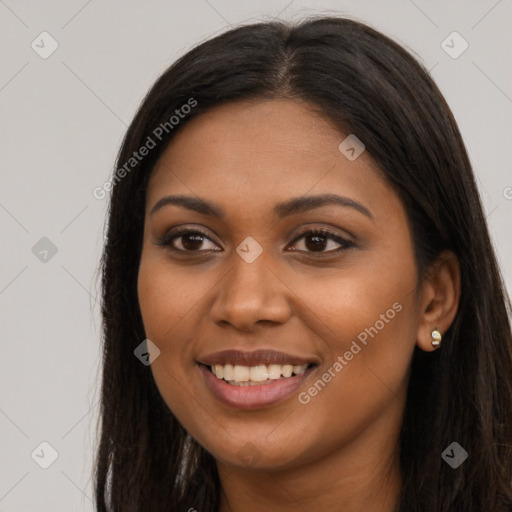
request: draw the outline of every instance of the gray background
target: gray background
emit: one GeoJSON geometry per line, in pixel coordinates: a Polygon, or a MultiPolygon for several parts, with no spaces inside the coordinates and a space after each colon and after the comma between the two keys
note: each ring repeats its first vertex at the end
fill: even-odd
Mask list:
{"type": "Polygon", "coordinates": [[[0,0],[0,144],[1,158],[0,223],[1,228],[0,311],[1,354],[0,359],[0,512],[92,511],[92,460],[96,431],[100,352],[99,286],[95,274],[102,246],[106,201],[93,198],[92,190],[108,180],[121,139],[144,93],[169,64],[195,44],[241,22],[247,23],[275,16],[296,20],[307,14],[331,12],[348,15],[370,23],[413,51],[428,66],[456,117],[476,172],[492,236],[508,289],[512,289],[512,243],[509,236],[512,207],[511,143],[512,107],[511,24],[512,4],[511,0],[433,1],[416,0],[374,1],[243,1],[227,0],[161,1],[30,1],[0,0]],[[440,44],[455,30],[470,44],[467,50],[455,60],[446,53],[440,44]],[[45,30],[58,42],[58,49],[45,60],[30,45],[45,30]],[[52,462],[52,450],[42,442],[49,443],[59,456],[46,470],[39,466],[52,462]],[[58,251],[52,255],[47,239],[58,251]]]}

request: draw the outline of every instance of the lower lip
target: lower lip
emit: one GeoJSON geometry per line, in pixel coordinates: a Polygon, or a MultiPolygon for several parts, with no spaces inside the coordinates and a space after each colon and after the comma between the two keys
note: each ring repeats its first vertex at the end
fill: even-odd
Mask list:
{"type": "Polygon", "coordinates": [[[268,407],[284,400],[291,396],[298,388],[307,376],[313,371],[315,367],[307,368],[303,374],[283,379],[279,379],[267,384],[257,385],[240,386],[232,385],[218,378],[203,364],[198,364],[199,368],[205,379],[207,386],[217,399],[227,405],[240,409],[256,409],[268,407]]]}

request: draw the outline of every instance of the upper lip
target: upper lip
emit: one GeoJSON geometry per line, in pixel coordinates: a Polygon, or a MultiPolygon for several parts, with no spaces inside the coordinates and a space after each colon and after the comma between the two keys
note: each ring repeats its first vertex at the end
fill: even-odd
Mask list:
{"type": "Polygon", "coordinates": [[[209,354],[197,360],[199,363],[211,366],[216,364],[221,365],[231,364],[235,365],[250,366],[276,364],[284,365],[289,364],[293,365],[318,364],[318,359],[315,357],[306,358],[269,349],[260,349],[253,351],[246,351],[231,349],[209,354]]]}

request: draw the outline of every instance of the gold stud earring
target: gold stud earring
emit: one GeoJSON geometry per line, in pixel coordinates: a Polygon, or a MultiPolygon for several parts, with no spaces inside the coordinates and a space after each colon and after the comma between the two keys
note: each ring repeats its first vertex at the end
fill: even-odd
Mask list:
{"type": "Polygon", "coordinates": [[[440,332],[436,327],[432,332],[431,334],[432,340],[431,342],[432,346],[437,347],[439,347],[441,342],[442,336],[440,332]]]}

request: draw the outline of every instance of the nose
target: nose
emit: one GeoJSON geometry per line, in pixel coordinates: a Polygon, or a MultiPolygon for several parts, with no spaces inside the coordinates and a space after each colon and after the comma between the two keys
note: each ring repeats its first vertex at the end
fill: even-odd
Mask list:
{"type": "Polygon", "coordinates": [[[257,324],[271,323],[276,324],[284,324],[289,318],[291,314],[291,307],[287,295],[290,291],[279,272],[269,266],[269,259],[264,251],[254,262],[249,263],[234,252],[230,269],[222,280],[217,294],[214,299],[210,312],[210,319],[219,325],[228,324],[241,331],[252,332],[257,324]]]}

